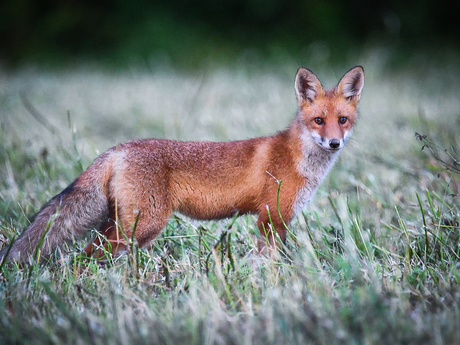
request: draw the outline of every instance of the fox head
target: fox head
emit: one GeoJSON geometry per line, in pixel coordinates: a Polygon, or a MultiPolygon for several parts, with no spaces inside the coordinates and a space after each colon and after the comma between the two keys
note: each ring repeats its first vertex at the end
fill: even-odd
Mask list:
{"type": "Polygon", "coordinates": [[[326,151],[333,152],[337,152],[343,147],[350,136],[357,117],[357,108],[364,83],[364,71],[361,65],[353,68],[344,75],[339,82],[336,87],[330,90],[324,90],[318,78],[309,70],[301,67],[297,72],[295,82],[295,87],[298,103],[298,119],[316,144],[326,151]]]}

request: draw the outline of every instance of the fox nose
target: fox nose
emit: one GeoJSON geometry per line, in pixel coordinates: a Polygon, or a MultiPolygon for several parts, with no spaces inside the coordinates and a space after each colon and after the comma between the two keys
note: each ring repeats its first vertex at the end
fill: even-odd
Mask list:
{"type": "Polygon", "coordinates": [[[329,144],[330,148],[335,149],[339,148],[340,144],[340,141],[337,139],[331,139],[329,142],[329,144]]]}

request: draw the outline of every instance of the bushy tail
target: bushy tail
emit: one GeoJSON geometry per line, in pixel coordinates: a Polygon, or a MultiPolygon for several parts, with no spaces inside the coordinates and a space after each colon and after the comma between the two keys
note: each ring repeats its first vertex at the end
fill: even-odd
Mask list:
{"type": "MultiPolygon", "coordinates": [[[[16,240],[5,259],[9,261],[14,260],[25,261],[32,257],[40,251],[40,257],[48,257],[54,250],[62,245],[82,236],[88,230],[95,226],[106,218],[108,213],[108,183],[111,173],[111,166],[104,155],[97,158],[93,164],[69,186],[49,201],[36,215],[34,220],[16,240]]],[[[0,251],[0,263],[8,251],[8,247],[0,251]]]]}

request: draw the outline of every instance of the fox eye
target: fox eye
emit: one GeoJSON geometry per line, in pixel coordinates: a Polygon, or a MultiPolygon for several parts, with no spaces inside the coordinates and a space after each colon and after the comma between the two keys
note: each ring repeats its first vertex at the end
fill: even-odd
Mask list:
{"type": "Polygon", "coordinates": [[[340,117],[339,120],[340,125],[341,124],[345,124],[346,123],[348,119],[345,117],[340,117]]]}
{"type": "Polygon", "coordinates": [[[320,117],[316,117],[314,120],[315,123],[319,125],[323,124],[324,122],[324,120],[320,117]]]}

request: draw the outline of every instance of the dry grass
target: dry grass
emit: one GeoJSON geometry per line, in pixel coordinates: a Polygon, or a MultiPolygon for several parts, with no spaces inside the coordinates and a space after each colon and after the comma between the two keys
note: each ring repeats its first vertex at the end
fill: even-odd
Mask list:
{"type": "MultiPolygon", "coordinates": [[[[383,50],[371,50],[346,65],[363,64],[367,73],[359,123],[352,140],[307,210],[292,223],[288,243],[291,259],[273,260],[252,255],[256,226],[252,216],[218,222],[195,222],[180,216],[172,220],[150,250],[138,250],[102,267],[95,262],[83,262],[76,256],[80,242],[66,257],[52,264],[25,268],[3,266],[0,276],[0,340],[4,343],[109,343],[176,344],[180,342],[219,344],[313,343],[317,344],[372,343],[455,343],[460,341],[459,236],[459,175],[445,170],[413,136],[418,131],[455,154],[450,145],[458,149],[460,69],[454,62],[438,67],[419,59],[405,70],[389,71],[383,50]]],[[[30,68],[0,73],[0,113],[2,126],[0,134],[0,230],[6,243],[27,224],[27,219],[47,200],[71,182],[96,155],[120,141],[143,137],[164,137],[185,140],[230,140],[270,134],[287,126],[295,111],[293,80],[297,65],[290,61],[284,65],[268,66],[259,63],[187,73],[169,68],[126,71],[117,75],[83,67],[66,71],[38,71],[30,68]]],[[[328,88],[333,86],[347,69],[325,66],[316,60],[310,67],[328,88]]]]}

